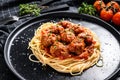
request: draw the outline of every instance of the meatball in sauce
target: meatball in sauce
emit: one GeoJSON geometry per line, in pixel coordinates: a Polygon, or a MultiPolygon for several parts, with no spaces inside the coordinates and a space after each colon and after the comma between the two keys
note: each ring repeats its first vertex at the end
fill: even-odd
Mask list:
{"type": "Polygon", "coordinates": [[[94,51],[94,44],[95,42],[92,35],[91,36],[91,32],[82,26],[71,22],[66,20],[62,21],[61,21],[57,23],[54,24],[56,25],[49,26],[51,27],[45,29],[41,31],[42,37],[41,35],[41,39],[42,45],[43,45],[45,50],[49,50],[50,51],[46,51],[53,57],[56,57],[62,59],[70,58],[71,57],[81,59],[88,59],[89,55],[90,57],[94,51]]]}

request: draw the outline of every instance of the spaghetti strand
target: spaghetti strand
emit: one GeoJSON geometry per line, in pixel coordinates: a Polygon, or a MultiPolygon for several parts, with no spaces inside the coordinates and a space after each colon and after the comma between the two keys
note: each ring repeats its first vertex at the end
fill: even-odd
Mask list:
{"type": "MultiPolygon", "coordinates": [[[[72,28],[67,28],[70,27],[65,24],[65,23],[63,24],[59,22],[57,23],[48,22],[43,24],[42,24],[36,31],[33,38],[32,39],[29,43],[29,47],[32,51],[34,53],[29,56],[30,61],[39,63],[40,61],[43,65],[47,65],[46,64],[50,66],[54,69],[59,72],[66,73],[70,73],[72,75],[78,75],[82,73],[85,69],[87,69],[95,64],[98,66],[98,64],[97,64],[99,59],[102,60],[104,59],[100,59],[101,54],[100,53],[100,43],[96,34],[89,29],[84,27],[83,26],[81,30],[82,31],[82,29],[85,30],[85,33],[88,34],[88,39],[91,39],[91,35],[93,37],[94,45],[92,49],[89,46],[84,48],[84,44],[85,44],[86,47],[86,43],[80,45],[83,45],[84,50],[88,50],[89,51],[85,51],[89,53],[89,56],[86,59],[86,56],[82,58],[81,57],[83,53],[80,54],[78,55],[78,52],[77,54],[74,54],[78,56],[71,57],[74,56],[73,53],[70,57],[69,55],[67,55],[67,51],[65,45],[67,44],[63,45],[63,41],[64,43],[66,36],[61,36],[68,33],[63,32],[69,30],[67,29],[74,29],[72,28]],[[67,56],[67,57],[64,58],[64,56],[58,55],[61,57],[55,57],[59,54],[56,53],[60,52],[57,50],[55,49],[60,48],[61,50],[59,51],[62,51],[62,49],[65,53],[62,52],[61,54],[67,56]],[[52,36],[50,39],[56,40],[56,42],[57,44],[59,43],[59,45],[57,45],[55,45],[55,42],[51,44],[49,41],[49,37],[52,36]],[[39,61],[34,60],[30,57],[35,56],[38,60],[39,61]],[[42,37],[48,37],[48,39],[45,39],[44,43],[43,41],[41,40],[45,38],[42,37]],[[61,37],[65,37],[65,38],[61,39],[59,40],[59,36],[61,37]],[[53,50],[56,50],[56,51],[54,55],[53,53],[53,50]],[[61,47],[61,46],[65,47],[64,48],[63,50],[61,47]],[[57,34],[57,38],[58,40],[55,39],[57,34]],[[53,32],[49,30],[53,30],[55,32],[53,32]],[[44,48],[44,46],[48,46],[48,47],[44,48]],[[61,41],[62,39],[62,42],[61,43],[58,41],[61,41]],[[90,49],[91,51],[93,53],[90,53],[90,49]],[[55,29],[57,28],[58,30],[55,29]],[[64,29],[66,30],[61,30],[64,29]],[[47,44],[50,43],[49,45],[47,44]],[[65,25],[67,26],[64,26],[65,25]],[[55,26],[57,27],[54,27],[55,26]],[[63,27],[65,28],[62,28],[63,27]],[[48,32],[50,33],[47,33],[48,32]],[[51,45],[53,46],[50,46],[51,45]],[[49,49],[48,48],[49,46],[49,49]],[[76,57],[78,58],[75,58],[76,57]]],[[[69,31],[67,37],[68,37],[72,35],[73,36],[72,38],[70,37],[69,39],[72,39],[65,43],[68,43],[72,45],[72,42],[76,43],[73,41],[76,39],[76,35],[74,38],[74,35],[78,34],[77,30],[75,28],[74,32],[71,30],[71,32],[69,31]]],[[[82,32],[80,34],[80,37],[82,36],[82,39],[80,38],[80,42],[85,41],[86,38],[85,37],[83,41],[83,37],[82,32]]],[[[69,23],[73,26],[76,27],[77,25],[73,23],[69,23]]],[[[87,53],[84,53],[84,54],[88,55],[87,53]]]]}

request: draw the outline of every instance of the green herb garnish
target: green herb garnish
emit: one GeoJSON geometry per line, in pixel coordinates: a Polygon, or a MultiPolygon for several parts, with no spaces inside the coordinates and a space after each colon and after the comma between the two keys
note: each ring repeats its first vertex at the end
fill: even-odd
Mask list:
{"type": "Polygon", "coordinates": [[[74,33],[74,30],[72,29],[68,30],[73,33],[74,33]]]}
{"type": "Polygon", "coordinates": [[[78,11],[80,14],[83,13],[91,15],[96,16],[96,10],[93,5],[88,4],[84,2],[83,2],[79,8],[78,7],[78,11]]]}
{"type": "Polygon", "coordinates": [[[29,14],[37,16],[39,15],[41,10],[38,6],[37,4],[20,4],[19,6],[20,10],[19,14],[20,16],[24,15],[29,14]]]}
{"type": "Polygon", "coordinates": [[[58,48],[55,46],[57,45],[52,45],[54,46],[54,49],[58,48]]]}

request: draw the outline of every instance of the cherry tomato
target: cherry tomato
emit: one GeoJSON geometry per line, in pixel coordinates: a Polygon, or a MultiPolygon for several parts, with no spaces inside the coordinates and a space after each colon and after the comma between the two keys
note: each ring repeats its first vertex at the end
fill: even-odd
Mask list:
{"type": "Polygon", "coordinates": [[[109,7],[111,7],[114,12],[116,12],[118,11],[120,6],[119,5],[118,3],[114,1],[109,1],[111,2],[108,2],[106,6],[109,7]],[[115,11],[115,10],[116,10],[117,11],[115,11]]]}
{"type": "Polygon", "coordinates": [[[105,7],[105,3],[101,0],[96,0],[93,5],[95,7],[98,12],[100,12],[102,9],[103,8],[105,7]]]}
{"type": "Polygon", "coordinates": [[[118,13],[115,13],[112,19],[112,22],[116,25],[120,26],[120,12],[116,12],[118,13]]]}
{"type": "Polygon", "coordinates": [[[112,19],[113,15],[113,11],[110,9],[105,9],[105,8],[101,10],[100,14],[100,18],[106,21],[110,21],[112,19]]]}

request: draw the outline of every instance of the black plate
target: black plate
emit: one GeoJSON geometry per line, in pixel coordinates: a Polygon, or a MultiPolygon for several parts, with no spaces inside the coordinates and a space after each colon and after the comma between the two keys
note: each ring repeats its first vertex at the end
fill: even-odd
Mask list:
{"type": "Polygon", "coordinates": [[[83,14],[72,13],[68,12],[55,12],[53,13],[45,14],[38,17],[30,20],[17,27],[10,35],[7,40],[5,45],[4,52],[6,62],[8,66],[20,79],[31,80],[99,80],[108,79],[110,78],[118,72],[120,68],[120,35],[113,27],[101,20],[95,17],[83,14]],[[101,44],[101,53],[103,57],[104,62],[104,66],[102,67],[98,67],[94,66],[86,70],[80,75],[76,76],[72,76],[69,74],[60,73],[54,70],[50,67],[49,66],[43,67],[41,63],[35,63],[31,62],[28,58],[28,56],[32,53],[31,50],[27,49],[28,48],[28,44],[31,39],[33,36],[35,31],[41,24],[45,22],[52,21],[57,22],[55,21],[63,20],[61,19],[69,20],[75,23],[78,23],[89,28],[95,32],[99,37],[101,44]]]}

